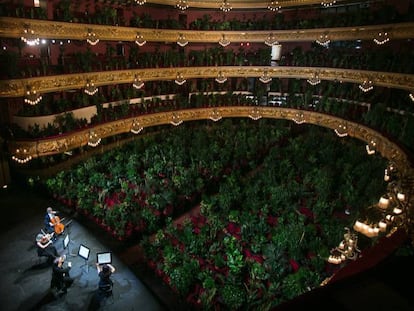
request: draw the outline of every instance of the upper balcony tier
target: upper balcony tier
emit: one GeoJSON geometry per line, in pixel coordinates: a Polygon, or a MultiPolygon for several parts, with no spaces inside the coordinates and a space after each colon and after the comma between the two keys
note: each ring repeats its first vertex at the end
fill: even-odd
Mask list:
{"type": "Polygon", "coordinates": [[[310,42],[318,40],[340,41],[359,40],[382,40],[385,35],[391,40],[410,39],[414,37],[414,22],[380,25],[327,28],[281,30],[259,30],[251,31],[245,30],[235,31],[221,30],[217,31],[207,30],[159,29],[84,24],[5,17],[0,17],[0,37],[6,38],[47,39],[60,39],[100,41],[112,41],[135,42],[140,45],[150,42],[177,43],[181,41],[184,45],[188,43],[219,43],[224,41],[235,42],[260,42],[264,43],[289,42],[310,42]]]}

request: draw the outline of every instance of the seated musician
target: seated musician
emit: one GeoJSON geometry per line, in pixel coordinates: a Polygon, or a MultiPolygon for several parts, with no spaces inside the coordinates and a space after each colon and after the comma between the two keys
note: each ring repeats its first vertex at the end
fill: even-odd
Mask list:
{"type": "Polygon", "coordinates": [[[47,233],[51,233],[54,232],[54,225],[55,225],[52,221],[56,213],[57,212],[53,211],[51,207],[48,207],[46,210],[46,214],[44,220],[45,229],[47,233]]]}
{"type": "Polygon", "coordinates": [[[51,207],[47,207],[46,214],[44,220],[45,230],[48,232],[46,233],[50,233],[54,232],[55,233],[54,238],[54,240],[56,240],[58,235],[60,235],[63,233],[65,226],[64,224],[59,221],[61,221],[59,217],[55,215],[58,212],[54,211],[51,207]]]}
{"type": "Polygon", "coordinates": [[[44,234],[40,233],[36,236],[36,240],[37,250],[39,256],[44,256],[48,257],[48,263],[52,263],[55,258],[59,257],[57,250],[53,244],[52,239],[53,233],[51,234],[44,234]]]}
{"type": "Polygon", "coordinates": [[[103,264],[101,267],[101,265],[97,263],[96,265],[99,278],[100,278],[98,286],[99,286],[99,289],[103,289],[108,285],[112,285],[111,275],[115,272],[115,268],[110,264],[103,264]]]}
{"type": "Polygon", "coordinates": [[[98,305],[102,305],[101,304],[105,298],[110,297],[112,294],[113,281],[111,280],[111,276],[115,271],[115,267],[110,264],[103,264],[102,266],[97,263],[96,265],[99,277],[98,290],[96,294],[96,302],[98,305]]]}

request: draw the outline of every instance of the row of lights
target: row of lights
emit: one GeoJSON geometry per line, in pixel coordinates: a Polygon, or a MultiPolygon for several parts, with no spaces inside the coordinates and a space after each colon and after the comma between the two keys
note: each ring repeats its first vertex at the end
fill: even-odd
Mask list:
{"type": "MultiPolygon", "coordinates": [[[[42,99],[42,95],[36,91],[33,87],[27,86],[27,90],[25,95],[24,102],[31,105],[37,105],[42,99]]],[[[89,79],[86,84],[84,89],[84,93],[91,96],[95,95],[98,91],[98,87],[89,79]]],[[[370,80],[364,80],[364,82],[358,86],[364,93],[373,90],[373,82],[370,80]]],[[[314,86],[318,85],[321,81],[318,74],[314,73],[307,81],[310,85],[314,86]]],[[[263,74],[258,78],[261,82],[266,84],[272,81],[272,78],[269,74],[267,70],[264,70],[263,74]]],[[[140,77],[136,75],[133,81],[132,86],[136,89],[141,89],[144,85],[144,83],[140,77]]],[[[175,80],[174,80],[177,85],[183,85],[187,81],[182,74],[183,73],[178,72],[175,80]]],[[[227,78],[221,70],[215,80],[215,81],[221,84],[226,82],[227,78]]],[[[411,93],[409,93],[409,97],[414,103],[414,95],[411,93]]]]}
{"type": "MultiPolygon", "coordinates": [[[[365,210],[369,213],[365,220],[356,220],[353,226],[354,233],[349,228],[345,228],[346,230],[343,241],[336,248],[332,249],[328,261],[333,264],[339,264],[349,260],[355,260],[359,257],[360,251],[357,246],[358,232],[370,238],[377,238],[380,234],[384,234],[388,231],[393,232],[399,228],[403,229],[409,233],[413,229],[411,228],[410,209],[412,208],[409,196],[406,191],[413,188],[414,184],[413,180],[404,176],[396,167],[393,163],[390,163],[384,172],[384,179],[387,183],[387,193],[381,196],[378,202],[365,210]]],[[[367,151],[369,155],[375,153],[376,141],[371,140],[367,145],[367,151]]]]}
{"type": "MultiPolygon", "coordinates": [[[[386,225],[386,221],[391,222],[403,212],[404,206],[399,205],[393,208],[392,213],[386,215],[385,220],[381,220],[377,226],[368,225],[358,221],[354,224],[354,229],[368,236],[377,236],[379,232],[385,231],[386,225]]],[[[377,206],[386,211],[392,202],[402,202],[406,201],[406,195],[401,192],[399,187],[395,186],[395,183],[389,183],[393,187],[389,187],[395,191],[380,198],[377,206]]],[[[348,231],[344,236],[344,241],[340,244],[339,249],[337,248],[332,252],[337,254],[331,256],[329,262],[333,263],[341,263],[343,255],[347,255],[342,251],[347,249],[342,248],[342,243],[349,246],[356,245],[350,240],[357,241],[348,231]]],[[[33,157],[28,153],[27,149],[16,149],[15,153],[12,157],[13,160],[21,164],[27,163],[33,157]]],[[[101,138],[92,130],[89,134],[88,145],[92,147],[96,147],[100,144],[101,138]]],[[[340,122],[334,131],[339,137],[344,137],[348,136],[347,127],[346,123],[340,122]]],[[[390,165],[385,171],[384,180],[388,182],[394,177],[395,167],[390,165]]],[[[133,120],[130,131],[134,134],[138,134],[144,129],[137,120],[133,120]]],[[[262,117],[259,107],[254,107],[250,112],[249,117],[254,120],[260,120],[262,117]]],[[[302,124],[307,122],[303,112],[297,112],[292,119],[297,124],[302,124]]],[[[366,146],[367,153],[371,155],[375,153],[376,143],[372,138],[366,146]]],[[[180,125],[183,121],[177,113],[173,113],[170,123],[176,126],[180,125]]],[[[211,112],[209,118],[214,121],[219,121],[222,117],[216,109],[211,112]]],[[[180,73],[176,76],[182,81],[184,80],[180,73]]]]}
{"type": "Polygon", "coordinates": [[[345,228],[345,232],[343,240],[339,244],[338,246],[331,250],[331,254],[328,258],[328,262],[334,264],[340,264],[348,260],[356,260],[360,253],[360,251],[357,245],[358,241],[358,237],[356,233],[352,232],[349,228],[345,228]]]}
{"type": "MultiPolygon", "coordinates": [[[[376,237],[381,233],[400,227],[406,227],[410,225],[409,214],[408,216],[410,205],[409,199],[404,190],[408,190],[401,187],[404,182],[404,178],[391,162],[384,172],[384,181],[388,182],[387,187],[387,193],[379,198],[379,202],[370,208],[375,215],[366,221],[357,220],[354,225],[354,230],[363,234],[368,237],[372,238],[376,237]]],[[[413,186],[408,183],[408,187],[413,186]]]]}
{"type": "MultiPolygon", "coordinates": [[[[21,37],[21,40],[29,45],[39,45],[41,41],[44,45],[46,42],[45,38],[41,40],[34,35],[34,31],[29,28],[24,28],[24,33],[21,37]]],[[[92,29],[88,29],[86,35],[86,41],[91,45],[96,45],[100,40],[98,36],[92,29]]],[[[390,40],[388,32],[379,32],[376,38],[373,39],[374,42],[379,45],[383,45],[390,40]]],[[[314,41],[318,44],[322,46],[328,48],[330,41],[328,33],[323,33],[314,41]]],[[[265,39],[264,43],[269,46],[279,45],[279,43],[275,37],[271,32],[268,37],[265,39]]],[[[188,44],[188,40],[186,40],[185,35],[179,32],[177,40],[177,44],[183,47],[188,44]]],[[[147,42],[144,37],[141,33],[137,33],[135,39],[135,43],[140,46],[143,46],[147,42]]],[[[224,47],[228,46],[231,42],[223,34],[221,39],[219,40],[219,44],[224,47]]],[[[60,41],[60,44],[63,45],[63,41],[60,41]]],[[[52,43],[55,43],[55,40],[52,40],[52,43]]],[[[67,41],[70,43],[70,40],[67,41]]]]}
{"type": "MultiPolygon", "coordinates": [[[[281,10],[281,6],[278,1],[269,1],[267,7],[270,11],[275,12],[276,12],[281,10]]],[[[175,6],[178,9],[184,11],[189,8],[189,1],[185,0],[177,0],[175,6]]],[[[222,0],[222,1],[219,7],[223,12],[228,12],[232,10],[232,7],[228,0],[222,0]]],[[[328,1],[321,1],[321,5],[325,8],[327,8],[333,6],[336,2],[336,0],[332,0],[328,1]]],[[[146,2],[146,0],[135,0],[135,3],[139,5],[144,5],[146,2]]]]}
{"type": "MultiPolygon", "coordinates": [[[[342,138],[348,136],[348,131],[346,123],[341,122],[334,128],[334,132],[335,132],[337,136],[342,138]]],[[[306,123],[306,119],[304,113],[302,112],[297,112],[292,118],[293,121],[297,124],[301,124],[306,123]]]]}
{"type": "MultiPolygon", "coordinates": [[[[272,46],[279,45],[279,42],[278,42],[273,34],[269,34],[269,36],[265,39],[264,43],[269,46],[272,46]]],[[[180,46],[182,47],[186,46],[189,42],[183,33],[179,33],[177,39],[176,43],[180,46]]],[[[141,33],[137,33],[136,37],[135,38],[135,42],[138,46],[142,46],[146,44],[147,42],[144,37],[141,33]]],[[[225,47],[231,44],[231,41],[227,38],[225,34],[222,34],[222,36],[218,42],[221,46],[225,47]]],[[[247,47],[249,44],[249,42],[247,42],[247,47]]],[[[241,42],[241,45],[243,45],[243,42],[241,42]]]]}
{"type": "Polygon", "coordinates": [[[321,6],[325,8],[328,8],[332,6],[336,3],[336,0],[332,0],[328,1],[321,1],[321,6]]]}

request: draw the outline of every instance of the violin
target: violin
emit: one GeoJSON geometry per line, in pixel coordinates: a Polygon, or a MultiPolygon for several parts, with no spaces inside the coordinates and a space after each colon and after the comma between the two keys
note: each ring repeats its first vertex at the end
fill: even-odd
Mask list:
{"type": "Polygon", "coordinates": [[[53,216],[50,221],[54,226],[54,232],[59,235],[60,234],[64,231],[65,225],[60,222],[64,220],[63,219],[61,220],[59,216],[53,216]]]}
{"type": "Polygon", "coordinates": [[[42,229],[41,231],[43,235],[41,238],[41,241],[46,242],[50,241],[53,237],[53,236],[55,233],[56,232],[49,233],[45,233],[42,229]]]}

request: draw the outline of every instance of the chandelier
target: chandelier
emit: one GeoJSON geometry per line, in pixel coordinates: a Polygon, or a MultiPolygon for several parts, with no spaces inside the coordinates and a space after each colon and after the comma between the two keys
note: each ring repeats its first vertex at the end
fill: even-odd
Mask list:
{"type": "Polygon", "coordinates": [[[348,260],[355,260],[359,257],[360,251],[357,246],[358,238],[357,233],[351,232],[349,228],[345,227],[345,232],[343,240],[339,244],[338,246],[331,250],[331,254],[328,259],[328,262],[334,264],[339,264],[348,260]]]}
{"type": "Polygon", "coordinates": [[[366,150],[368,155],[372,155],[375,154],[376,150],[375,152],[376,142],[374,140],[370,140],[370,141],[366,146],[366,150]]]}
{"type": "Polygon", "coordinates": [[[326,8],[333,6],[336,2],[336,0],[332,0],[330,1],[321,1],[321,5],[326,8]]]}
{"type": "Polygon", "coordinates": [[[373,88],[373,82],[370,80],[364,80],[362,84],[359,85],[360,90],[366,93],[367,92],[372,90],[373,88]]]}
{"type": "Polygon", "coordinates": [[[144,86],[144,82],[142,81],[140,77],[135,76],[132,86],[136,89],[140,89],[144,86]]]}
{"type": "Polygon", "coordinates": [[[232,10],[232,6],[229,4],[227,0],[223,0],[223,1],[220,6],[220,9],[224,12],[228,12],[232,10]]]}
{"type": "Polygon", "coordinates": [[[347,130],[347,126],[344,124],[339,124],[337,128],[334,129],[335,133],[340,137],[346,137],[348,135],[347,130]]]}
{"type": "Polygon", "coordinates": [[[89,81],[88,81],[85,86],[84,92],[88,95],[92,96],[94,95],[98,92],[98,88],[95,86],[93,82],[89,81]]]}
{"type": "Polygon", "coordinates": [[[266,45],[271,46],[278,45],[279,43],[276,39],[274,35],[272,33],[270,34],[269,35],[264,42],[266,45]]]}
{"type": "Polygon", "coordinates": [[[183,75],[179,72],[176,77],[175,82],[178,85],[183,85],[186,81],[186,79],[184,79],[183,75]]]}
{"type": "Polygon", "coordinates": [[[221,39],[219,40],[219,44],[224,47],[228,46],[231,42],[227,39],[226,38],[224,34],[223,34],[221,39]]]}
{"type": "Polygon", "coordinates": [[[214,109],[210,114],[209,119],[215,122],[216,122],[222,119],[222,117],[219,111],[216,110],[218,109],[214,109]]]}
{"type": "Polygon", "coordinates": [[[42,98],[41,94],[38,94],[36,90],[32,87],[27,87],[26,95],[24,99],[24,102],[31,105],[37,105],[42,99],[42,98]]]}
{"type": "Polygon", "coordinates": [[[94,147],[98,146],[100,144],[101,140],[101,138],[93,131],[91,131],[89,135],[88,144],[89,146],[94,147]]]}
{"type": "Polygon", "coordinates": [[[382,45],[386,43],[390,40],[387,32],[383,31],[385,32],[379,32],[377,36],[372,40],[378,45],[382,45]]]}
{"type": "Polygon", "coordinates": [[[177,8],[183,11],[187,9],[189,6],[188,1],[186,0],[177,0],[176,5],[177,8]]]}
{"type": "Polygon", "coordinates": [[[134,120],[132,123],[130,131],[134,134],[139,134],[143,129],[143,128],[137,120],[134,120]]]}
{"type": "Polygon", "coordinates": [[[183,123],[183,121],[178,114],[174,113],[172,114],[174,115],[172,115],[170,123],[175,126],[177,126],[183,123]]]}
{"type": "Polygon", "coordinates": [[[330,40],[328,34],[329,33],[323,33],[325,34],[321,34],[318,38],[318,39],[315,40],[316,43],[326,48],[330,47],[329,46],[330,40]]]}
{"type": "Polygon", "coordinates": [[[139,5],[144,5],[146,2],[146,0],[135,0],[135,2],[139,5]]]}
{"type": "Polygon", "coordinates": [[[21,149],[16,149],[16,151],[14,155],[12,157],[13,160],[20,164],[24,164],[31,160],[32,158],[32,156],[28,153],[27,149],[19,150],[21,149]]]}
{"type": "Polygon", "coordinates": [[[186,46],[188,43],[188,42],[183,34],[180,33],[177,40],[177,44],[182,47],[186,46]]]}
{"type": "Polygon", "coordinates": [[[39,45],[40,41],[40,39],[34,35],[34,30],[30,29],[28,25],[25,25],[25,27],[23,31],[23,36],[21,36],[21,40],[27,44],[31,46],[35,45],[39,45]]]}
{"type": "Polygon", "coordinates": [[[258,107],[254,107],[251,111],[251,114],[250,112],[249,117],[253,120],[258,120],[262,118],[262,116],[260,112],[258,107]]]}
{"type": "Polygon", "coordinates": [[[314,73],[308,80],[307,78],[307,82],[311,85],[314,86],[320,83],[322,81],[319,78],[318,74],[316,73],[314,73]]]}
{"type": "Polygon", "coordinates": [[[268,2],[267,8],[271,11],[276,12],[274,11],[279,11],[281,8],[281,6],[280,6],[278,1],[269,1],[269,4],[268,2]]]}
{"type": "Polygon", "coordinates": [[[215,79],[215,81],[221,84],[227,81],[227,79],[221,71],[220,71],[218,75],[215,79]]]}
{"type": "Polygon", "coordinates": [[[268,70],[264,70],[263,74],[261,74],[263,75],[259,77],[259,80],[263,83],[268,83],[273,80],[272,79],[269,75],[267,71],[268,70]]]}
{"type": "Polygon", "coordinates": [[[86,36],[86,40],[89,44],[94,45],[95,45],[99,42],[99,38],[97,37],[96,33],[91,30],[93,29],[88,29],[87,35],[86,36]]]}
{"type": "Polygon", "coordinates": [[[138,46],[142,46],[148,41],[144,40],[144,39],[143,35],[139,33],[138,32],[135,39],[135,42],[138,46]]]}
{"type": "Polygon", "coordinates": [[[296,113],[294,117],[291,119],[297,124],[302,124],[306,122],[305,117],[304,119],[304,114],[302,113],[296,113]]]}

